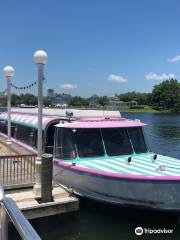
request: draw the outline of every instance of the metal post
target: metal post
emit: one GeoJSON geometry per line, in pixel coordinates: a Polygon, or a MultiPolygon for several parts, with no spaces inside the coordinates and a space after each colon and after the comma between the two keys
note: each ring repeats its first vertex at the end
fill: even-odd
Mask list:
{"type": "Polygon", "coordinates": [[[47,62],[47,56],[46,52],[42,51],[43,50],[39,50],[35,52],[34,57],[35,61],[37,65],[38,71],[38,145],[37,147],[38,151],[38,155],[36,159],[36,182],[34,186],[34,193],[36,197],[41,197],[41,176],[42,152],[42,148],[43,144],[42,143],[43,139],[42,132],[42,123],[43,105],[43,82],[44,76],[43,72],[44,66],[47,62]]]}
{"type": "Polygon", "coordinates": [[[36,160],[36,183],[34,186],[34,194],[38,197],[40,197],[41,189],[41,175],[42,153],[42,123],[43,105],[43,70],[44,64],[39,64],[41,63],[37,64],[38,70],[38,139],[37,144],[38,154],[36,160]]]}
{"type": "Polygon", "coordinates": [[[38,158],[41,159],[42,151],[42,122],[43,106],[43,70],[44,64],[39,64],[41,63],[37,64],[38,70],[38,158]]]}
{"type": "Polygon", "coordinates": [[[49,202],[53,201],[52,190],[52,180],[53,164],[53,160],[52,162],[53,156],[50,154],[48,154],[46,153],[42,155],[42,162],[41,175],[42,183],[41,192],[42,202],[49,202]]]}
{"type": "Polygon", "coordinates": [[[9,76],[7,76],[7,92],[8,96],[7,97],[8,113],[8,141],[10,144],[11,140],[11,77],[9,76]]]}
{"type": "Polygon", "coordinates": [[[8,146],[9,152],[9,156],[11,153],[11,148],[10,150],[11,140],[11,77],[13,77],[14,73],[14,68],[10,66],[6,66],[5,68],[4,66],[4,74],[7,80],[7,99],[8,115],[8,134],[7,145],[10,145],[8,146]]]}

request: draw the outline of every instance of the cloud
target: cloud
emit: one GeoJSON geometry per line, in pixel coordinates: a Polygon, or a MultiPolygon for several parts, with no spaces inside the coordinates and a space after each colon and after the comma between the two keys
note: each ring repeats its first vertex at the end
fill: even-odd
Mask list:
{"type": "Polygon", "coordinates": [[[175,62],[180,61],[180,55],[178,55],[172,58],[168,58],[168,61],[171,62],[175,62]]]}
{"type": "Polygon", "coordinates": [[[128,80],[122,76],[113,74],[111,74],[108,76],[108,80],[113,81],[120,82],[118,83],[123,83],[128,82],[128,80]]]}
{"type": "Polygon", "coordinates": [[[161,81],[173,78],[175,78],[175,75],[171,73],[167,74],[163,73],[158,75],[158,74],[151,72],[145,75],[145,77],[146,80],[163,80],[161,81]]]}
{"type": "Polygon", "coordinates": [[[65,84],[60,85],[60,88],[65,89],[74,89],[78,87],[78,86],[74,84],[67,83],[65,84]]]}

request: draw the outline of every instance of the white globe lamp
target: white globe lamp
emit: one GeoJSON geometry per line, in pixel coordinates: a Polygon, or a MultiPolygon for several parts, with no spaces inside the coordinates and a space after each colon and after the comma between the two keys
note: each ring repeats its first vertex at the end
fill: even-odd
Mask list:
{"type": "Polygon", "coordinates": [[[44,64],[44,66],[47,62],[48,58],[48,56],[46,52],[42,50],[39,50],[35,52],[33,56],[36,64],[44,64]]]}
{"type": "Polygon", "coordinates": [[[14,76],[14,72],[15,72],[13,67],[11,66],[5,66],[7,67],[3,67],[5,68],[3,69],[5,77],[13,77],[14,76]]]}

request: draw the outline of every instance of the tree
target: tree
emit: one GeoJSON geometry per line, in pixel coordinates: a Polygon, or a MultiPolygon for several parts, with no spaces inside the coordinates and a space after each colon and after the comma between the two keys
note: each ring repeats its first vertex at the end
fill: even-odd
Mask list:
{"type": "Polygon", "coordinates": [[[138,105],[151,105],[151,93],[143,93],[132,91],[134,92],[129,92],[122,94],[121,94],[118,96],[120,100],[126,102],[133,101],[137,101],[138,105]]]}
{"type": "Polygon", "coordinates": [[[12,94],[11,97],[11,102],[12,106],[15,106],[20,105],[22,100],[21,97],[15,94],[12,94]]]}
{"type": "Polygon", "coordinates": [[[37,98],[37,97],[31,94],[27,93],[28,94],[23,94],[19,96],[22,97],[22,101],[24,101],[22,103],[26,105],[37,105],[37,101],[38,103],[37,98]]]}
{"type": "Polygon", "coordinates": [[[0,95],[0,106],[4,106],[3,107],[7,105],[7,97],[4,95],[0,95]]]}
{"type": "Polygon", "coordinates": [[[75,106],[80,106],[78,107],[83,106],[87,106],[87,104],[86,100],[79,96],[74,96],[76,97],[73,97],[70,103],[70,105],[75,106]]]}
{"type": "Polygon", "coordinates": [[[154,86],[152,93],[152,102],[154,106],[161,108],[170,110],[176,112],[180,111],[180,83],[175,79],[172,79],[164,81],[163,82],[159,84],[154,86]]]}
{"type": "Polygon", "coordinates": [[[52,99],[49,97],[47,96],[43,98],[43,103],[45,106],[54,105],[52,103],[52,99]]]}
{"type": "Polygon", "coordinates": [[[103,96],[99,98],[99,104],[104,107],[105,106],[109,103],[109,100],[107,96],[103,96]]]}

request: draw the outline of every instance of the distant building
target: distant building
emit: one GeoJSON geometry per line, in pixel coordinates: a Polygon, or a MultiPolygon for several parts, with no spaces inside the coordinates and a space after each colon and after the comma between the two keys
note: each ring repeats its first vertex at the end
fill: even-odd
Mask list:
{"type": "Polygon", "coordinates": [[[134,107],[138,106],[138,105],[137,101],[133,100],[126,103],[130,106],[128,107],[134,107]]]}
{"type": "Polygon", "coordinates": [[[138,106],[137,101],[130,101],[128,102],[120,101],[118,97],[109,97],[108,100],[109,98],[109,102],[107,106],[105,107],[110,110],[111,108],[111,110],[122,109],[126,109],[137,106],[137,104],[138,106]]]}
{"type": "Polygon", "coordinates": [[[71,101],[72,97],[70,94],[67,94],[63,93],[61,94],[56,94],[56,95],[53,100],[54,104],[61,104],[61,105],[65,104],[69,105],[71,101]]]}
{"type": "Polygon", "coordinates": [[[99,96],[95,94],[93,95],[89,98],[88,97],[87,101],[90,107],[95,107],[99,106],[99,96]]]}
{"type": "Polygon", "coordinates": [[[47,89],[47,95],[50,99],[51,98],[55,96],[54,89],[47,89]]]}
{"type": "Polygon", "coordinates": [[[55,93],[54,89],[48,89],[47,91],[47,95],[48,97],[51,101],[53,105],[57,105],[58,107],[62,106],[66,106],[66,105],[68,106],[70,104],[72,97],[70,94],[62,93],[55,93]]]}

